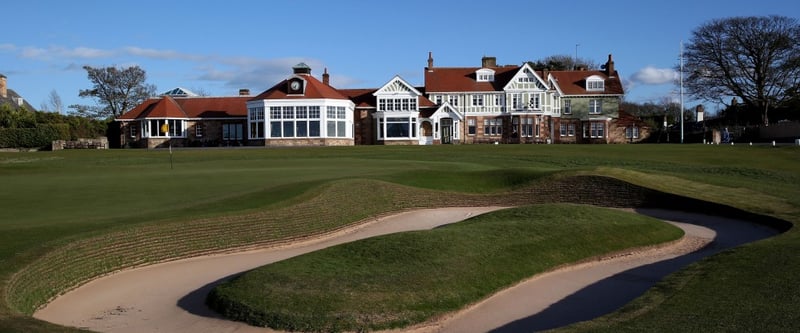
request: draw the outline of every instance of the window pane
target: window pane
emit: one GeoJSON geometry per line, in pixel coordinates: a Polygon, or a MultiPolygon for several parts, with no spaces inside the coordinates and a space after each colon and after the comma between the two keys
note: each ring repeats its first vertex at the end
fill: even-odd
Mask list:
{"type": "Polygon", "coordinates": [[[270,107],[270,118],[273,119],[281,119],[281,111],[280,107],[270,107]]]}
{"type": "Polygon", "coordinates": [[[286,119],[294,119],[294,108],[289,106],[290,107],[283,107],[283,118],[286,119]]]}
{"type": "Polygon", "coordinates": [[[258,136],[257,132],[260,123],[252,122],[250,124],[250,138],[257,138],[258,136]]]}
{"type": "Polygon", "coordinates": [[[296,121],[295,126],[296,131],[295,132],[297,137],[306,137],[308,136],[307,129],[307,121],[296,121]]]}
{"type": "Polygon", "coordinates": [[[340,137],[346,137],[346,122],[344,121],[338,121],[337,124],[337,136],[340,137]]]}
{"type": "Polygon", "coordinates": [[[320,107],[318,106],[313,106],[309,107],[309,118],[312,119],[319,119],[320,117],[320,107]]]}
{"type": "Polygon", "coordinates": [[[271,126],[270,137],[277,138],[278,138],[282,137],[281,133],[282,123],[278,121],[274,121],[270,123],[271,126]]]}
{"type": "Polygon", "coordinates": [[[295,108],[296,115],[296,119],[303,119],[307,118],[307,107],[303,106],[299,106],[295,108]]]}
{"type": "Polygon", "coordinates": [[[327,121],[327,137],[335,137],[336,135],[336,121],[327,121]]]}
{"type": "Polygon", "coordinates": [[[387,123],[387,137],[406,137],[407,135],[408,124],[394,123],[387,123]]]}
{"type": "Polygon", "coordinates": [[[294,122],[292,121],[287,121],[283,122],[283,137],[294,137],[294,122]]]}
{"type": "Polygon", "coordinates": [[[320,121],[309,121],[309,137],[319,137],[320,135],[320,121]]]}

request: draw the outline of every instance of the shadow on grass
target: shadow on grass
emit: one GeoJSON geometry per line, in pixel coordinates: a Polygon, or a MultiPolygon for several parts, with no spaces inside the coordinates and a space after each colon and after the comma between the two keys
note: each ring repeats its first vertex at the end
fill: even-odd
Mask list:
{"type": "Polygon", "coordinates": [[[595,318],[612,312],[645,293],[649,289],[666,276],[696,261],[724,250],[744,244],[776,235],[778,231],[769,227],[720,217],[662,210],[638,209],[637,213],[665,220],[699,225],[715,231],[716,235],[712,243],[697,251],[675,258],[627,270],[597,282],[553,304],[544,310],[534,315],[508,323],[490,331],[496,333],[548,330],[595,318]]]}

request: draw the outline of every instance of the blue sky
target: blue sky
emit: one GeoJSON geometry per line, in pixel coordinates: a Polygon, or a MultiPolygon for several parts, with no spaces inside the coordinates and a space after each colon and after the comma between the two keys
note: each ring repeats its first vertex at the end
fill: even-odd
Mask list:
{"type": "MultiPolygon", "coordinates": [[[[308,63],[318,78],[326,67],[331,75],[331,84],[339,88],[378,88],[397,74],[414,85],[422,85],[428,51],[433,52],[436,67],[480,66],[481,56],[496,56],[499,64],[519,64],[553,55],[569,55],[604,63],[611,53],[625,85],[627,101],[654,102],[679,98],[673,67],[679,63],[680,42],[690,40],[692,30],[711,19],[738,16],[781,15],[798,18],[800,5],[788,0],[729,1],[580,1],[432,1],[405,0],[401,1],[245,1],[216,2],[176,0],[166,1],[58,1],[24,0],[3,4],[3,34],[0,40],[0,73],[8,77],[8,85],[37,108],[47,101],[52,90],[57,92],[64,104],[94,104],[95,100],[77,97],[79,90],[91,87],[82,66],[141,66],[160,93],[178,86],[212,95],[236,95],[241,87],[257,94],[290,75],[292,66],[300,62],[308,63]]],[[[697,103],[686,98],[687,108],[697,103]]],[[[718,106],[706,105],[712,113],[718,106]]]]}

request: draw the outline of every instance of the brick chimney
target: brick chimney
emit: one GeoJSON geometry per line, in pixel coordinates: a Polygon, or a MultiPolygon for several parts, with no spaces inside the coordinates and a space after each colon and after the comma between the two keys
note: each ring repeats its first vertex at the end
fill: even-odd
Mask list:
{"type": "Polygon", "coordinates": [[[245,88],[241,88],[243,89],[239,89],[239,96],[246,96],[250,95],[250,90],[245,88]]]}
{"type": "Polygon", "coordinates": [[[614,62],[612,58],[612,54],[609,54],[607,63],[605,64],[606,74],[609,76],[614,76],[615,74],[615,69],[614,62]]]}
{"type": "Polygon", "coordinates": [[[488,68],[497,67],[496,57],[493,57],[485,56],[483,57],[482,58],[482,63],[481,67],[484,68],[488,68]]]}
{"type": "Polygon", "coordinates": [[[704,106],[702,105],[698,105],[696,108],[696,121],[699,122],[703,122],[704,120],[704,106]]]}
{"type": "Polygon", "coordinates": [[[322,80],[323,84],[330,86],[330,76],[328,73],[327,68],[324,68],[324,72],[322,75],[322,80]]]}
{"type": "Polygon", "coordinates": [[[7,98],[7,77],[2,74],[0,74],[0,98],[7,98]]]}

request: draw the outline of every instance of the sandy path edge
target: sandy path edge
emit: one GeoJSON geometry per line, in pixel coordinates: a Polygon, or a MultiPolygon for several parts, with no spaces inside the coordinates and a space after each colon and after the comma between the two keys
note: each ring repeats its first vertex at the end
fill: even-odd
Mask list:
{"type": "MultiPolygon", "coordinates": [[[[301,254],[342,243],[394,232],[428,229],[506,207],[453,207],[449,208],[416,210],[370,219],[366,222],[313,239],[262,249],[251,249],[242,252],[210,255],[168,262],[122,271],[92,281],[57,298],[35,313],[33,317],[54,323],[106,332],[276,332],[271,330],[225,320],[206,308],[203,302],[206,293],[218,281],[236,273],[301,254]]],[[[683,238],[666,244],[624,251],[585,260],[580,263],[561,267],[528,279],[455,313],[402,331],[419,332],[481,332],[497,330],[515,331],[514,322],[528,325],[524,321],[552,308],[562,300],[592,284],[633,268],[678,257],[719,242],[720,223],[729,224],[730,220],[685,213],[659,211],[639,212],[675,223],[687,233],[683,238]],[[582,276],[582,281],[569,281],[576,276],[582,276]],[[525,298],[526,302],[519,302],[519,298],[525,298]],[[680,220],[688,223],[674,222],[680,220]]],[[[746,229],[722,242],[736,245],[755,239],[742,235],[753,235],[751,223],[739,223],[735,228],[746,229]]],[[[759,231],[757,239],[769,236],[777,232],[759,231]]],[[[731,234],[730,230],[722,230],[724,234],[731,234]]]]}

